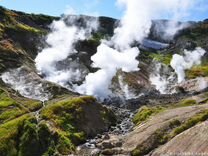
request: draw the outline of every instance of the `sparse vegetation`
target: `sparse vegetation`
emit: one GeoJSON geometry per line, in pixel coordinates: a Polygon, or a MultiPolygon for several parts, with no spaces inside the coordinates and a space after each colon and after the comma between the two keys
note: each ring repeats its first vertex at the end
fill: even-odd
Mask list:
{"type": "Polygon", "coordinates": [[[96,99],[90,96],[89,96],[84,97],[69,98],[53,103],[53,102],[48,104],[42,111],[41,114],[43,119],[48,120],[54,124],[56,128],[54,129],[56,132],[58,136],[58,142],[56,146],[58,151],[62,154],[67,154],[71,152],[75,149],[75,145],[77,145],[83,142],[87,139],[85,138],[90,135],[88,131],[91,129],[95,129],[92,127],[88,127],[87,123],[90,122],[94,122],[92,121],[88,121],[89,116],[91,116],[94,114],[89,114],[90,112],[92,113],[99,113],[97,117],[95,118],[101,118],[99,119],[101,123],[97,123],[104,125],[102,124],[110,125],[112,121],[113,116],[111,114],[108,109],[97,107],[96,99]],[[94,112],[92,112],[88,109],[93,109],[93,111],[94,112]],[[96,108],[99,110],[94,110],[96,108]]]}
{"type": "Polygon", "coordinates": [[[191,99],[185,99],[183,100],[182,100],[178,103],[177,104],[173,104],[171,107],[175,108],[178,107],[183,107],[195,105],[199,104],[195,101],[197,100],[191,99]]]}
{"type": "Polygon", "coordinates": [[[197,65],[199,66],[195,66],[189,70],[186,71],[186,77],[189,79],[194,79],[198,77],[204,77],[208,76],[208,65],[197,65]]]}
{"type": "Polygon", "coordinates": [[[151,53],[149,54],[150,58],[151,58],[166,65],[170,65],[171,59],[172,59],[172,55],[171,54],[163,53],[151,53]]]}
{"type": "Polygon", "coordinates": [[[147,154],[160,145],[165,144],[163,143],[167,142],[166,133],[167,135],[167,129],[160,129],[156,130],[154,134],[148,139],[149,141],[143,143],[143,145],[135,147],[137,148],[135,149],[131,152],[131,154],[133,156],[143,156],[147,154]]]}
{"type": "Polygon", "coordinates": [[[20,117],[0,125],[0,152],[2,156],[15,155],[17,155],[17,151],[16,146],[17,148],[17,142],[16,140],[19,133],[20,127],[23,126],[25,120],[29,119],[31,117],[28,115],[24,115],[20,117]]]}
{"type": "Polygon", "coordinates": [[[205,110],[201,112],[202,113],[197,114],[189,119],[184,123],[180,126],[175,129],[171,135],[171,137],[173,137],[192,127],[199,123],[204,121],[208,119],[208,110],[205,110]]]}
{"type": "Polygon", "coordinates": [[[141,107],[138,111],[138,113],[134,116],[133,120],[134,124],[138,125],[143,122],[150,118],[152,115],[155,115],[163,111],[164,109],[164,107],[157,106],[153,107],[150,107],[145,106],[141,107]]]}
{"type": "Polygon", "coordinates": [[[17,29],[19,29],[25,31],[27,31],[37,33],[41,32],[41,31],[37,29],[30,26],[23,24],[19,23],[16,25],[17,29]]]}

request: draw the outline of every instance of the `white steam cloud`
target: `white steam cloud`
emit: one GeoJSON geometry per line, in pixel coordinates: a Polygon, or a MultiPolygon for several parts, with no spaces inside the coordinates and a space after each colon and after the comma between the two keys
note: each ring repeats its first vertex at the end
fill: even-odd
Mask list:
{"type": "Polygon", "coordinates": [[[51,25],[51,28],[52,32],[48,35],[46,41],[49,46],[42,50],[35,59],[36,65],[37,70],[42,74],[44,74],[46,80],[56,83],[57,83],[65,87],[69,87],[66,83],[73,81],[77,81],[81,79],[83,71],[82,70],[77,68],[67,67],[66,69],[62,69],[58,68],[58,63],[65,60],[70,56],[76,53],[78,53],[77,52],[74,47],[75,43],[80,40],[84,40],[90,37],[92,31],[97,29],[98,25],[97,19],[92,20],[88,18],[85,22],[86,29],[85,27],[81,28],[75,25],[79,16],[67,16],[58,21],[54,21],[51,25]]]}
{"type": "Polygon", "coordinates": [[[186,22],[179,22],[174,19],[175,20],[163,21],[155,21],[154,26],[154,33],[153,31],[154,36],[160,37],[162,39],[166,41],[170,41],[174,39],[175,36],[179,31],[184,29],[190,26],[190,23],[186,22]]]}
{"type": "Polygon", "coordinates": [[[129,88],[128,84],[125,83],[122,76],[120,75],[119,74],[118,79],[119,85],[121,89],[121,90],[123,93],[124,94],[123,97],[128,100],[128,99],[132,99],[137,97],[129,88]]]}
{"type": "Polygon", "coordinates": [[[125,50],[122,52],[120,52],[107,46],[106,44],[102,43],[97,49],[97,53],[90,58],[93,62],[93,67],[101,68],[97,72],[88,74],[83,85],[77,87],[77,91],[83,94],[92,95],[93,95],[100,98],[105,98],[111,95],[112,94],[110,90],[109,89],[111,82],[112,79],[115,75],[118,69],[122,69],[122,71],[128,72],[133,71],[137,71],[138,62],[135,58],[138,56],[139,52],[137,48],[132,48],[125,50]]]}
{"type": "Polygon", "coordinates": [[[11,70],[2,74],[1,77],[4,83],[5,83],[11,86],[11,88],[12,88],[17,91],[23,96],[29,98],[38,100],[43,101],[43,102],[48,100],[51,96],[51,95],[48,91],[44,89],[43,84],[44,83],[41,83],[38,77],[32,72],[28,72],[26,68],[21,67],[21,68],[11,70]]]}
{"type": "Polygon", "coordinates": [[[199,47],[197,47],[194,51],[190,51],[184,50],[184,56],[183,56],[176,54],[173,55],[172,59],[170,64],[171,66],[175,71],[178,77],[178,83],[180,83],[184,81],[185,79],[185,70],[189,69],[195,65],[197,65],[201,64],[201,60],[202,56],[207,52],[205,50],[199,47]]]}
{"type": "Polygon", "coordinates": [[[152,19],[162,18],[160,17],[163,16],[164,18],[168,18],[171,20],[165,24],[164,24],[162,28],[156,26],[156,31],[161,32],[164,34],[160,37],[167,38],[171,38],[180,30],[187,26],[187,24],[183,23],[178,24],[178,21],[183,19],[184,17],[188,16],[188,12],[195,6],[196,2],[195,0],[182,0],[184,1],[178,0],[144,0],[146,1],[140,0],[117,0],[118,5],[125,8],[125,11],[119,27],[115,30],[115,34],[113,38],[113,40],[118,47],[121,48],[125,48],[132,44],[135,41],[141,42],[145,37],[149,34],[152,23],[152,19]]]}
{"type": "Polygon", "coordinates": [[[156,90],[157,90],[162,94],[170,94],[174,92],[173,90],[170,90],[170,86],[174,84],[175,84],[175,74],[174,72],[170,72],[169,68],[166,66],[158,62],[154,62],[154,68],[155,66],[154,70],[150,75],[150,80],[151,84],[155,86],[156,90]]]}
{"type": "MultiPolygon", "coordinates": [[[[110,88],[112,78],[116,75],[117,70],[121,69],[121,70],[126,72],[137,71],[139,62],[136,58],[139,54],[139,49],[136,47],[130,47],[136,42],[143,43],[143,39],[147,37],[150,31],[152,24],[152,20],[167,14],[170,19],[178,20],[186,15],[187,10],[194,4],[194,0],[144,0],[117,0],[118,5],[124,8],[124,14],[118,27],[115,29],[113,37],[107,41],[103,40],[97,49],[97,53],[90,58],[93,62],[92,67],[99,68],[97,72],[88,74],[85,79],[82,85],[77,85],[73,84],[73,80],[82,81],[83,72],[78,68],[72,68],[70,67],[62,69],[57,65],[62,61],[68,59],[72,55],[77,53],[74,47],[77,41],[88,39],[90,36],[92,31],[97,29],[97,22],[86,22],[86,27],[84,28],[77,27],[75,23],[76,16],[72,16],[69,18],[63,18],[59,21],[55,21],[51,26],[52,32],[47,37],[46,41],[48,46],[39,53],[36,59],[36,66],[38,71],[45,76],[46,79],[83,94],[93,95],[99,98],[105,98],[113,94],[109,88],[110,88]],[[72,84],[69,88],[68,83],[72,84]]],[[[177,30],[175,25],[171,24],[170,26],[174,26],[174,29],[167,29],[170,34],[174,35],[177,30]]]]}
{"type": "Polygon", "coordinates": [[[170,14],[173,18],[177,17],[178,13],[183,11],[187,9],[189,5],[190,0],[185,0],[182,2],[178,0],[169,0],[171,1],[163,0],[148,0],[144,1],[140,0],[117,0],[117,3],[121,6],[125,8],[124,15],[121,20],[119,27],[115,29],[114,34],[110,41],[103,41],[97,50],[97,53],[91,58],[93,62],[94,67],[101,68],[97,72],[91,73],[87,76],[83,85],[77,87],[78,91],[84,94],[88,94],[106,98],[111,94],[110,88],[112,78],[115,76],[118,69],[122,69],[122,71],[126,71],[128,68],[127,72],[135,71],[140,70],[137,68],[139,63],[136,58],[139,54],[139,49],[135,47],[131,49],[131,45],[135,42],[142,42],[144,38],[148,36],[152,23],[152,19],[156,18],[165,12],[166,13],[170,14]],[[114,47],[115,49],[111,48],[114,47]]]}

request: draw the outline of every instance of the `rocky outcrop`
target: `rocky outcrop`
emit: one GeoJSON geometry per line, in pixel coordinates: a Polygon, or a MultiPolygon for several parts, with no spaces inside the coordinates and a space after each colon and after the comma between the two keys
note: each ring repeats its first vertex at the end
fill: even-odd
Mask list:
{"type": "Polygon", "coordinates": [[[122,147],[126,150],[130,152],[133,151],[132,154],[135,155],[142,155],[147,154],[152,150],[156,148],[161,144],[162,144],[167,140],[165,140],[168,135],[174,128],[178,126],[177,124],[182,123],[183,123],[193,116],[208,108],[207,104],[199,106],[192,106],[173,109],[168,110],[161,113],[150,118],[148,121],[136,126],[134,130],[126,136],[125,135],[123,145],[122,147]]]}
{"type": "Polygon", "coordinates": [[[164,145],[155,150],[154,152],[149,155],[153,156],[157,156],[169,154],[172,155],[184,155],[188,154],[193,155],[207,155],[208,151],[207,147],[208,145],[208,137],[207,139],[208,133],[208,121],[206,121],[204,122],[199,124],[187,130],[180,134],[164,145]]]}
{"type": "Polygon", "coordinates": [[[183,82],[176,87],[178,87],[182,88],[185,92],[190,92],[194,93],[195,92],[199,92],[207,88],[208,86],[208,77],[198,77],[198,78],[185,81],[186,82],[183,82]]]}

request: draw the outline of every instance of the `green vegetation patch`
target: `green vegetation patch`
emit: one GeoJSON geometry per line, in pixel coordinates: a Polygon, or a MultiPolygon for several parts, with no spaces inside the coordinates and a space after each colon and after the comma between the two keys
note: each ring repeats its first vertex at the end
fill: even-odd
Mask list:
{"type": "Polygon", "coordinates": [[[0,152],[2,156],[18,155],[17,154],[17,148],[16,150],[17,144],[17,139],[19,132],[20,128],[24,123],[24,121],[31,117],[28,115],[24,115],[20,117],[0,125],[0,152]]]}
{"type": "Polygon", "coordinates": [[[0,123],[1,121],[6,122],[10,120],[20,116],[26,113],[26,111],[19,108],[16,108],[12,109],[8,109],[4,111],[0,114],[0,123]]]}
{"type": "Polygon", "coordinates": [[[30,111],[34,111],[40,109],[42,106],[41,102],[39,101],[29,99],[21,97],[18,97],[14,96],[7,91],[3,89],[0,88],[0,123],[4,123],[20,116],[30,112],[30,111]]]}
{"type": "Polygon", "coordinates": [[[36,33],[42,32],[41,31],[33,27],[31,27],[27,25],[19,23],[16,25],[16,28],[21,30],[28,31],[36,33]]]}
{"type": "Polygon", "coordinates": [[[136,114],[133,119],[134,124],[138,125],[143,122],[147,120],[153,115],[155,115],[163,111],[165,108],[160,106],[150,107],[144,106],[140,108],[136,114]]]}
{"type": "Polygon", "coordinates": [[[150,58],[151,58],[166,65],[170,65],[171,59],[172,59],[172,55],[171,54],[157,53],[151,53],[149,54],[150,58]]]}
{"type": "Polygon", "coordinates": [[[86,136],[85,136],[84,132],[78,130],[77,128],[77,124],[81,125],[85,125],[82,121],[87,117],[85,117],[85,113],[83,110],[83,106],[87,106],[87,108],[89,104],[91,104],[95,103],[96,99],[90,96],[85,96],[87,97],[80,97],[64,100],[54,103],[49,104],[42,110],[41,114],[43,119],[52,121],[54,124],[56,128],[54,129],[56,132],[58,136],[57,150],[62,154],[68,154],[75,149],[75,145],[77,145],[83,142],[86,140],[86,136]]]}
{"type": "Polygon", "coordinates": [[[10,97],[8,92],[7,92],[2,89],[0,89],[0,123],[4,123],[10,120],[20,116],[26,113],[26,110],[21,107],[17,102],[10,97]]]}
{"type": "Polygon", "coordinates": [[[171,107],[175,108],[180,107],[185,107],[199,104],[195,101],[197,100],[191,99],[185,99],[183,100],[182,100],[178,103],[177,104],[173,104],[171,107]]]}
{"type": "Polygon", "coordinates": [[[206,110],[202,111],[202,112],[195,115],[189,119],[184,123],[180,126],[175,129],[171,135],[171,137],[173,137],[192,127],[199,123],[204,121],[208,119],[208,110],[206,110]]]}
{"type": "MultiPolygon", "coordinates": [[[[87,105],[93,103],[95,103],[96,99],[90,96],[85,96],[87,97],[80,97],[64,100],[51,104],[48,105],[41,113],[44,119],[53,119],[58,121],[59,120],[59,116],[63,116],[67,118],[66,120],[69,121],[73,121],[74,118],[79,118],[82,112],[83,112],[82,107],[82,105],[87,105]]],[[[59,126],[65,126],[63,122],[62,124],[60,120],[59,124],[60,122],[59,126]]]]}
{"type": "Polygon", "coordinates": [[[0,89],[0,110],[3,108],[10,106],[13,106],[11,105],[15,106],[16,104],[16,103],[13,99],[9,97],[9,93],[5,92],[4,90],[0,89]]]}
{"type": "Polygon", "coordinates": [[[89,40],[91,42],[100,43],[101,40],[106,38],[109,36],[101,33],[97,32],[96,33],[95,32],[89,40]]]}
{"type": "Polygon", "coordinates": [[[199,66],[195,66],[190,69],[186,71],[186,77],[189,79],[194,79],[198,77],[207,77],[208,75],[208,65],[197,65],[199,66]]]}

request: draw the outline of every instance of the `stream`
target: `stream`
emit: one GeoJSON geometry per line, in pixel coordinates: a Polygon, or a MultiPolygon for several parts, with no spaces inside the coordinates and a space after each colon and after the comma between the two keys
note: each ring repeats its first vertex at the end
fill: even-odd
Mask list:
{"type": "Polygon", "coordinates": [[[34,112],[33,113],[38,123],[41,121],[40,112],[45,106],[45,101],[42,101],[42,107],[36,111],[34,112]]]}
{"type": "Polygon", "coordinates": [[[111,127],[108,132],[104,132],[103,134],[98,134],[95,138],[87,140],[86,143],[77,147],[77,151],[76,154],[72,154],[71,156],[92,156],[103,155],[107,155],[108,150],[111,149],[113,150],[118,149],[122,146],[122,142],[121,138],[131,131],[134,125],[132,121],[134,114],[133,112],[127,109],[115,107],[111,106],[111,108],[115,113],[118,119],[119,119],[118,123],[114,126],[111,127]]]}

